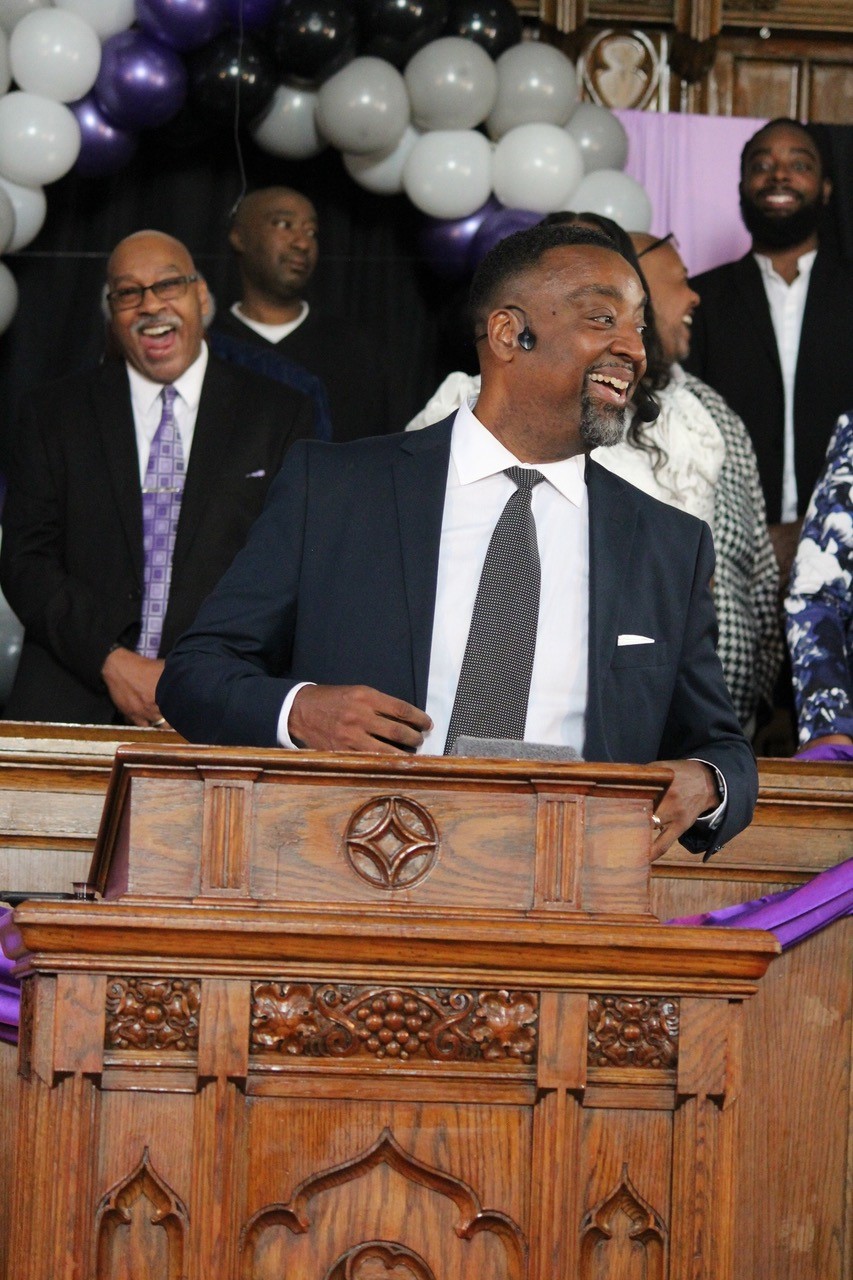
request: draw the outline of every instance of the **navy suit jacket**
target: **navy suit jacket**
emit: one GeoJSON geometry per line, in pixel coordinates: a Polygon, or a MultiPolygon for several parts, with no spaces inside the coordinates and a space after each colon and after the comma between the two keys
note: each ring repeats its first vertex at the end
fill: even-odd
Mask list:
{"type": "MultiPolygon", "coordinates": [[[[453,418],[422,431],[337,445],[301,441],[290,453],[246,545],[167,660],[157,700],[169,722],[192,741],[274,747],[280,708],[293,683],[365,684],[424,708],[426,703],[440,538],[453,418]]],[[[719,767],[728,782],[729,802],[723,826],[710,836],[703,831],[689,847],[717,847],[749,822],[757,788],[755,763],[731,705],[715,650],[716,622],[708,584],[714,566],[708,525],[651,498],[589,461],[590,557],[589,666],[585,759],[596,761],[640,762],[697,756],[719,767]],[[630,633],[653,637],[655,644],[617,646],[617,636],[630,633]]]]}
{"type": "MultiPolygon", "coordinates": [[[[99,673],[113,643],[135,648],[140,628],[144,557],[139,466],[126,365],[111,359],[94,370],[47,384],[32,394],[23,409],[10,462],[0,558],[0,579],[9,603],[25,626],[23,652],[5,713],[8,718],[89,723],[110,722],[118,716],[99,673]]],[[[204,379],[176,537],[170,592],[160,651],[163,656],[192,619],[245,540],[291,442],[312,433],[311,401],[300,393],[210,356],[204,379]]]]}
{"type": "MultiPolygon", "coordinates": [[[[782,488],[784,412],[784,394],[777,342],[760,270],[751,252],[741,259],[710,270],[690,281],[702,300],[694,315],[690,354],[683,364],[719,392],[744,422],[754,443],[769,521],[780,520],[782,488]]],[[[799,344],[794,393],[795,464],[799,514],[803,515],[824,464],[827,445],[839,415],[853,407],[853,364],[847,346],[853,326],[853,268],[824,247],[819,250],[811,272],[799,344]]]]}

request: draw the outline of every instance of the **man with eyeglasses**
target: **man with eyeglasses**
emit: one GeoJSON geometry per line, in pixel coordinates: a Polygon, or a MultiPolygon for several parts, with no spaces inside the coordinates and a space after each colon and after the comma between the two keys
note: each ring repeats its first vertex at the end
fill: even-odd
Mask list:
{"type": "Polygon", "coordinates": [[[26,628],[21,660],[5,713],[6,718],[87,723],[125,722],[163,727],[155,691],[165,656],[242,545],[291,442],[312,434],[311,401],[296,391],[215,358],[204,343],[203,315],[208,304],[207,288],[184,244],[160,232],[143,230],[118,244],[107,265],[110,340],[120,357],[106,360],[99,368],[40,388],[25,406],[9,466],[0,569],[3,591],[26,628]]]}

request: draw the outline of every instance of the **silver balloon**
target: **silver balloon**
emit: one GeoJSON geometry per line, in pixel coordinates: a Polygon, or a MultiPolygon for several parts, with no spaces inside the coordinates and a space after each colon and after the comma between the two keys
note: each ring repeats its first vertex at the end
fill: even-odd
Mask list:
{"type": "Polygon", "coordinates": [[[579,145],[583,159],[585,172],[606,169],[620,170],[624,168],[628,155],[628,139],[626,131],[615,115],[606,108],[592,103],[584,102],[578,105],[565,128],[579,145]]]}
{"type": "Polygon", "coordinates": [[[39,95],[16,91],[0,97],[0,175],[24,186],[36,186],[55,181],[69,171],[79,154],[81,142],[80,128],[72,112],[64,105],[39,95]]]}
{"type": "Polygon", "coordinates": [[[276,88],[271,104],[261,118],[252,126],[251,131],[255,141],[262,150],[285,159],[297,160],[308,159],[320,153],[326,145],[317,130],[315,118],[318,94],[310,89],[281,85],[276,88]]]}
{"type": "Polygon", "coordinates": [[[627,231],[647,232],[651,225],[652,207],[648,196],[642,186],[626,174],[616,170],[597,170],[584,177],[572,198],[572,207],[578,210],[594,212],[610,218],[627,231]]]}
{"type": "Polygon", "coordinates": [[[406,66],[404,76],[412,108],[413,121],[421,130],[463,130],[473,128],[485,119],[495,103],[498,77],[495,65],[485,50],[471,40],[452,36],[432,41],[412,57],[406,66]]]}
{"type": "Polygon", "coordinates": [[[74,13],[88,22],[102,40],[129,28],[135,20],[135,0],[53,0],[55,7],[74,13]]]}
{"type": "Polygon", "coordinates": [[[368,154],[394,146],[402,137],[410,117],[409,101],[402,75],[390,63],[378,58],[365,56],[356,58],[325,82],[319,90],[316,119],[319,133],[341,151],[359,154],[368,154]]]}
{"type": "Polygon", "coordinates": [[[4,188],[0,187],[0,253],[6,252],[10,247],[14,236],[15,226],[15,213],[12,201],[8,193],[4,188]]]}
{"type": "Polygon", "coordinates": [[[46,217],[47,201],[43,189],[39,186],[23,186],[0,176],[0,187],[10,199],[14,210],[15,220],[14,234],[7,248],[7,252],[16,252],[30,243],[40,231],[46,217]]]}
{"type": "Polygon", "coordinates": [[[534,123],[520,126],[510,131],[497,143],[494,153],[494,192],[500,203],[509,208],[520,208],[546,213],[566,208],[583,176],[583,164],[578,146],[565,130],[553,124],[534,123]]]}
{"type": "Polygon", "coordinates": [[[385,195],[400,194],[403,190],[403,171],[409,155],[421,134],[416,129],[409,125],[400,141],[392,149],[381,152],[363,155],[343,154],[344,165],[353,180],[363,188],[376,194],[385,195]]]}
{"type": "Polygon", "coordinates": [[[50,7],[50,0],[0,0],[0,25],[7,34],[11,34],[18,22],[26,15],[38,9],[50,7]]]}
{"type": "Polygon", "coordinates": [[[25,16],[16,26],[9,43],[10,62],[15,81],[21,89],[33,94],[39,94],[58,102],[77,101],[92,89],[100,65],[101,43],[93,28],[76,14],[51,9],[37,11],[25,16]]]}
{"type": "Polygon", "coordinates": [[[404,165],[403,182],[405,192],[418,209],[432,217],[450,219],[466,217],[484,204],[489,197],[492,178],[492,150],[486,138],[476,130],[459,131],[430,131],[416,141],[404,165]]]}
{"type": "Polygon", "coordinates": [[[5,332],[15,315],[18,304],[18,288],[15,278],[5,263],[0,262],[0,334],[5,332]]]}
{"type": "Polygon", "coordinates": [[[498,88],[495,104],[486,122],[489,135],[497,141],[511,129],[527,123],[550,123],[561,127],[568,121],[577,100],[577,79],[574,66],[566,56],[552,46],[533,42],[523,42],[505,51],[497,61],[498,88]]]}

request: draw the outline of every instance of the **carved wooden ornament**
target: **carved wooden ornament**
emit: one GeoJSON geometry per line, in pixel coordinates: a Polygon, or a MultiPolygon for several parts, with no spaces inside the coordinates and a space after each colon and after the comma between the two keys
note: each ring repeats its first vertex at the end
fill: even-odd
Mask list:
{"type": "Polygon", "coordinates": [[[97,1280],[135,1276],[155,1276],[160,1280],[185,1280],[184,1259],[187,1241],[188,1217],[187,1210],[179,1198],[156,1172],[150,1162],[149,1149],[145,1147],[141,1160],[135,1169],[103,1197],[96,1214],[97,1280]]]}
{"type": "Polygon", "coordinates": [[[596,994],[589,997],[588,1030],[588,1062],[590,1066],[674,1069],[678,1062],[679,1001],[668,997],[660,997],[596,994]]]}
{"type": "Polygon", "coordinates": [[[113,1050],[143,1050],[196,1051],[198,1046],[198,1022],[201,999],[201,985],[199,979],[131,977],[109,977],[107,986],[106,1009],[105,1048],[113,1050]]]}
{"type": "Polygon", "coordinates": [[[346,860],[358,877],[376,889],[387,891],[413,887],[425,878],[436,863],[440,846],[438,829],[428,810],[413,800],[399,796],[379,796],[357,809],[350,819],[344,834],[344,851],[346,860]]]}

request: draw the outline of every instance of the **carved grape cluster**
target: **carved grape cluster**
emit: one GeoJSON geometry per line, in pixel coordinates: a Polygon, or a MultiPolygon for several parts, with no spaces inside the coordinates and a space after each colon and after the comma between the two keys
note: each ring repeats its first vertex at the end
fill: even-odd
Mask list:
{"type": "Polygon", "coordinates": [[[378,994],[366,1004],[358,1009],[356,1015],[359,1026],[356,1034],[370,1052],[381,1058],[385,1057],[407,1059],[413,1052],[417,1052],[431,1038],[428,1026],[432,1019],[431,1011],[413,995],[396,990],[389,990],[378,994]]]}

